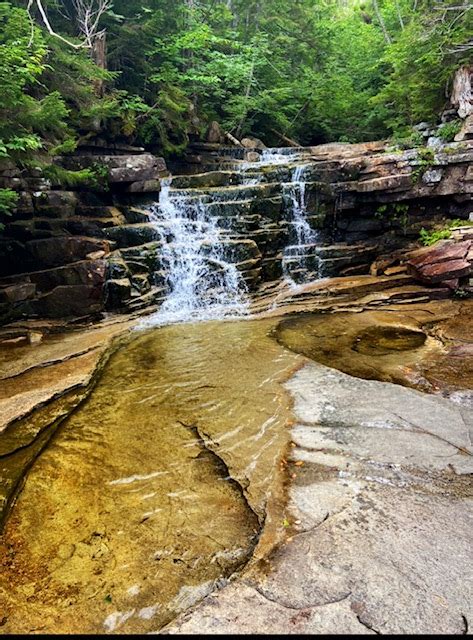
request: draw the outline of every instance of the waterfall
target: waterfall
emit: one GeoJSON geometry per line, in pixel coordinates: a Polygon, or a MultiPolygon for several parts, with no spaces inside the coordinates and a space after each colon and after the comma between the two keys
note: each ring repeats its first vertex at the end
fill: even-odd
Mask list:
{"type": "Polygon", "coordinates": [[[284,278],[293,286],[306,281],[318,279],[317,259],[314,253],[314,247],[318,239],[318,233],[308,224],[307,214],[306,182],[303,177],[309,165],[300,164],[292,172],[291,181],[283,186],[283,192],[289,202],[289,236],[291,244],[287,245],[283,252],[282,265],[284,278]]]}
{"type": "Polygon", "coordinates": [[[221,319],[225,317],[244,315],[247,310],[246,286],[235,264],[230,261],[231,247],[229,235],[218,226],[218,218],[209,215],[203,198],[186,196],[179,192],[171,193],[171,178],[163,181],[158,204],[151,208],[151,218],[155,225],[161,245],[159,251],[159,263],[165,278],[168,294],[152,323],[159,324],[199,319],[221,319]]]}
{"type": "Polygon", "coordinates": [[[318,278],[317,265],[318,259],[314,251],[319,237],[309,224],[307,174],[310,164],[303,162],[304,152],[299,149],[264,149],[256,162],[239,161],[229,176],[228,182],[219,182],[219,186],[201,186],[206,184],[200,177],[193,186],[192,177],[185,181],[171,178],[163,180],[158,202],[150,207],[150,219],[155,226],[158,242],[155,284],[164,283],[166,296],[159,310],[146,324],[163,324],[193,320],[219,319],[243,316],[249,314],[249,299],[247,286],[240,270],[246,258],[239,257],[239,246],[248,239],[239,230],[238,214],[229,214],[233,207],[237,211],[243,207],[243,216],[266,183],[279,183],[288,233],[287,245],[282,251],[282,269],[285,280],[292,286],[318,278]]]}

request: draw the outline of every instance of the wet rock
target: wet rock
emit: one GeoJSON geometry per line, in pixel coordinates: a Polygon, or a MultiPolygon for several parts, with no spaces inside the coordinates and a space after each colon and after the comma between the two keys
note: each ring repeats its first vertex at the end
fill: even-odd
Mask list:
{"type": "Polygon", "coordinates": [[[139,224],[125,225],[108,229],[105,232],[108,239],[115,241],[118,247],[128,247],[142,245],[157,239],[159,235],[154,224],[148,222],[139,224]]]}
{"type": "Polygon", "coordinates": [[[473,472],[472,456],[461,452],[472,449],[464,419],[470,425],[473,415],[450,401],[384,383],[361,381],[318,365],[306,365],[286,385],[295,402],[296,424],[292,431],[293,446],[288,465],[291,474],[287,539],[270,558],[270,571],[254,568],[167,626],[163,633],[257,634],[366,633],[465,633],[465,620],[473,614],[468,586],[471,581],[469,530],[473,506],[467,478],[461,476],[473,472]]]}
{"type": "Polygon", "coordinates": [[[260,157],[259,153],[253,151],[249,151],[246,153],[245,160],[248,162],[258,162],[260,158],[260,157]]]}
{"type": "Polygon", "coordinates": [[[103,260],[83,260],[65,266],[47,270],[35,272],[28,274],[29,279],[34,283],[39,294],[47,292],[60,285],[85,285],[99,288],[103,286],[105,280],[106,262],[103,260]]]}
{"type": "Polygon", "coordinates": [[[131,293],[131,281],[127,278],[121,278],[119,279],[111,279],[107,281],[107,308],[120,308],[130,299],[131,293]]]}
{"type": "Polygon", "coordinates": [[[116,251],[111,254],[107,264],[108,266],[108,277],[111,279],[119,279],[128,277],[129,273],[129,269],[120,252],[116,251]]]}
{"type": "Polygon", "coordinates": [[[31,345],[37,345],[41,343],[43,339],[44,336],[42,332],[36,331],[28,331],[28,335],[27,333],[28,340],[31,345]]]}

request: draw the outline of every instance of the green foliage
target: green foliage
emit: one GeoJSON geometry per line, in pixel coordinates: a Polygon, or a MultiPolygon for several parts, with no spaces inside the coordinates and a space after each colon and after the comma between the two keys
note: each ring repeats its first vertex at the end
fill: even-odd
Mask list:
{"type": "Polygon", "coordinates": [[[471,7],[464,10],[456,0],[444,0],[440,3],[433,3],[428,0],[420,0],[415,3],[386,0],[380,4],[386,21],[397,3],[403,16],[403,26],[394,22],[389,30],[392,42],[385,47],[383,60],[386,65],[386,81],[374,99],[374,104],[385,105],[387,122],[391,129],[395,131],[400,130],[407,125],[422,121],[434,122],[445,101],[445,88],[451,80],[454,72],[463,62],[467,62],[471,53],[461,46],[468,42],[473,27],[471,7]]]}
{"type": "Polygon", "coordinates": [[[94,162],[92,166],[77,171],[69,170],[55,164],[50,164],[42,167],[43,176],[51,181],[55,185],[60,185],[66,187],[80,187],[82,186],[102,191],[108,188],[108,179],[109,173],[108,169],[105,165],[94,162]]]}
{"type": "MultiPolygon", "coordinates": [[[[456,0],[415,0],[357,0],[340,2],[325,0],[114,0],[114,6],[101,19],[100,27],[107,31],[108,71],[95,64],[91,50],[73,48],[47,32],[38,13],[33,26],[23,0],[0,1],[0,157],[8,157],[19,163],[72,152],[80,142],[96,137],[146,145],[165,154],[180,154],[192,138],[202,134],[210,120],[217,119],[224,129],[240,138],[247,134],[257,135],[270,144],[281,144],[280,133],[307,145],[336,140],[354,142],[391,136],[398,149],[422,146],[422,136],[411,127],[420,120],[435,123],[455,70],[471,58],[467,44],[473,29],[471,9],[456,0]]],[[[50,0],[47,5],[49,19],[57,32],[77,42],[78,33],[71,3],[66,0],[50,0]]],[[[441,139],[451,141],[459,123],[448,123],[439,129],[441,139]]]]}
{"type": "Polygon", "coordinates": [[[412,127],[408,127],[402,129],[394,134],[391,139],[396,148],[400,150],[404,150],[419,147],[424,144],[424,138],[421,132],[417,131],[412,127]]]}
{"type": "Polygon", "coordinates": [[[400,225],[405,234],[409,223],[409,205],[404,203],[392,203],[390,204],[380,205],[374,213],[374,217],[378,219],[384,219],[394,225],[400,225]]]}
{"type": "Polygon", "coordinates": [[[433,149],[429,147],[421,147],[417,149],[418,163],[416,169],[412,171],[412,176],[413,182],[417,182],[425,173],[429,169],[433,166],[435,159],[435,153],[433,149]]]}
{"type": "Polygon", "coordinates": [[[19,198],[18,193],[10,189],[0,189],[0,230],[4,229],[4,225],[1,221],[1,218],[7,216],[11,216],[13,211],[17,204],[19,198]]]}
{"type": "Polygon", "coordinates": [[[457,134],[458,134],[462,126],[462,122],[459,120],[454,120],[444,124],[439,128],[437,132],[437,136],[441,138],[445,142],[452,142],[457,134]]]}
{"type": "Polygon", "coordinates": [[[459,226],[468,226],[473,223],[459,219],[455,219],[450,221],[444,226],[441,228],[434,228],[429,231],[424,228],[421,229],[420,234],[420,242],[425,246],[430,246],[442,239],[447,239],[451,237],[452,229],[459,226]]]}
{"type": "Polygon", "coordinates": [[[455,289],[453,293],[454,297],[461,299],[464,299],[472,297],[472,294],[470,289],[460,287],[456,289],[455,289]]]}
{"type": "Polygon", "coordinates": [[[425,246],[430,246],[442,239],[447,239],[451,237],[451,230],[447,228],[438,230],[434,230],[428,231],[423,227],[420,231],[420,242],[425,246]]]}

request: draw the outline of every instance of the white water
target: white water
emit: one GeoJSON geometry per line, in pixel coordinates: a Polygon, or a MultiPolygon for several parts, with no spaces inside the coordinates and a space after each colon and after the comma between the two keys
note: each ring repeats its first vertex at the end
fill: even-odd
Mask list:
{"type": "Polygon", "coordinates": [[[171,180],[164,180],[158,204],[152,208],[151,212],[162,246],[159,250],[159,258],[169,292],[158,313],[147,321],[151,324],[166,324],[174,322],[235,317],[247,314],[248,304],[246,286],[236,266],[227,257],[231,244],[228,237],[223,230],[218,228],[218,219],[208,214],[206,205],[202,200],[171,193],[171,180]]]}
{"type": "Polygon", "coordinates": [[[292,287],[299,285],[293,279],[289,265],[295,264],[297,268],[307,272],[311,279],[318,279],[318,273],[310,269],[307,263],[307,253],[312,250],[318,239],[318,234],[309,224],[307,218],[308,213],[307,209],[306,186],[304,175],[309,165],[301,164],[294,168],[291,178],[291,182],[284,185],[283,191],[291,204],[290,210],[291,218],[289,219],[290,227],[290,235],[292,244],[287,245],[283,252],[282,266],[283,270],[283,275],[292,287]]]}
{"type": "MultiPolygon", "coordinates": [[[[155,225],[161,246],[158,251],[160,269],[165,275],[167,296],[158,312],[142,323],[147,326],[189,321],[242,317],[249,314],[249,301],[247,289],[241,274],[231,259],[231,230],[214,215],[210,215],[208,207],[209,196],[197,197],[195,190],[188,195],[182,190],[172,190],[172,179],[163,180],[159,201],[151,210],[151,218],[155,225]]],[[[292,170],[291,181],[282,185],[283,196],[289,211],[290,243],[283,251],[283,275],[290,286],[298,287],[290,272],[295,268],[298,273],[298,280],[305,276],[314,279],[318,276],[305,265],[307,249],[317,242],[317,233],[310,226],[307,220],[306,183],[304,176],[308,164],[299,164],[292,170]]],[[[242,162],[237,165],[242,177],[241,187],[251,187],[262,183],[264,176],[258,169],[269,166],[290,165],[301,159],[300,151],[287,149],[268,149],[263,151],[258,162],[242,162]]]]}

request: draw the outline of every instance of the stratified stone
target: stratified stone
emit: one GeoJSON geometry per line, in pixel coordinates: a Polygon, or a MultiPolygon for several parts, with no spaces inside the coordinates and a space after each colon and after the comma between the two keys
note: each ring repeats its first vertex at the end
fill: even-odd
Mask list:
{"type": "Polygon", "coordinates": [[[105,231],[106,237],[116,242],[119,248],[142,245],[148,242],[158,239],[159,234],[154,224],[147,222],[145,223],[119,226],[110,228],[105,231]]]}
{"type": "Polygon", "coordinates": [[[107,308],[120,308],[130,299],[131,293],[131,283],[129,278],[121,278],[119,279],[112,279],[107,281],[107,308]]]}
{"type": "Polygon", "coordinates": [[[417,275],[422,281],[436,283],[444,281],[450,281],[470,274],[472,270],[472,266],[471,263],[465,260],[451,260],[442,262],[430,264],[417,269],[417,275]]]}
{"type": "Polygon", "coordinates": [[[110,243],[105,240],[80,236],[64,236],[31,241],[26,244],[27,249],[39,266],[49,267],[58,266],[84,259],[90,253],[96,251],[104,251],[107,255],[110,251],[110,243]]]}
{"type": "Polygon", "coordinates": [[[36,291],[35,285],[30,282],[22,283],[0,286],[0,303],[14,303],[33,298],[36,291]]]}
{"type": "Polygon", "coordinates": [[[103,292],[104,282],[93,285],[59,285],[49,292],[34,301],[34,308],[37,314],[41,317],[51,318],[72,317],[83,317],[89,315],[95,314],[103,310],[104,306],[104,299],[103,292]]]}
{"type": "Polygon", "coordinates": [[[408,272],[413,275],[422,282],[429,283],[449,282],[448,286],[452,287],[453,282],[459,278],[469,275],[473,270],[473,260],[470,256],[470,250],[473,245],[471,240],[456,242],[453,240],[448,240],[429,248],[420,250],[414,253],[409,255],[407,263],[408,272]]]}
{"type": "Polygon", "coordinates": [[[78,200],[77,196],[74,192],[54,190],[55,191],[48,191],[34,192],[32,195],[34,209],[37,214],[43,216],[50,216],[56,218],[67,218],[74,214],[77,206],[78,200]]]}
{"type": "Polygon", "coordinates": [[[42,293],[50,291],[60,285],[85,285],[95,287],[102,287],[105,281],[106,261],[102,259],[96,260],[83,260],[60,267],[46,270],[29,273],[28,276],[31,281],[36,284],[37,292],[42,293]]]}

